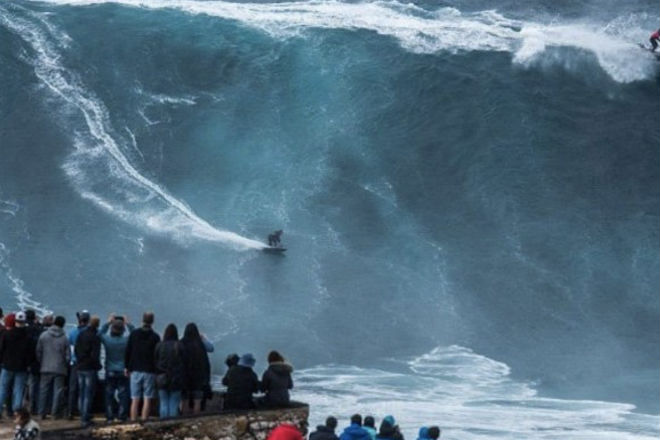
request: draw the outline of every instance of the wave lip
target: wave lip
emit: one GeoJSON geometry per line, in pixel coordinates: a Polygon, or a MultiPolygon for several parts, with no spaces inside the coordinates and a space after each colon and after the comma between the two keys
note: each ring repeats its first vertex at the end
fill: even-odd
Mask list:
{"type": "Polygon", "coordinates": [[[621,20],[616,20],[606,25],[595,23],[561,23],[545,24],[508,18],[493,10],[465,13],[449,6],[429,11],[415,5],[389,1],[346,3],[333,0],[314,0],[299,2],[261,3],[238,3],[222,1],[172,0],[45,0],[52,4],[82,6],[109,3],[149,9],[173,9],[194,15],[199,14],[233,20],[264,31],[276,38],[287,38],[298,35],[305,29],[331,29],[366,30],[397,39],[404,49],[417,53],[435,53],[441,51],[495,51],[512,53],[514,61],[525,66],[537,59],[549,47],[562,47],[578,49],[594,54],[599,65],[613,80],[624,83],[651,78],[657,69],[654,57],[641,51],[636,45],[644,31],[635,20],[625,20],[626,31],[621,30],[621,20]]]}
{"type": "Polygon", "coordinates": [[[169,235],[183,243],[193,239],[217,242],[238,250],[264,248],[265,244],[229,231],[217,229],[194,213],[191,208],[141,173],[124,155],[122,149],[124,142],[112,129],[107,111],[102,102],[86,89],[77,75],[64,67],[59,60],[61,56],[50,39],[65,45],[70,41],[63,32],[54,32],[55,26],[43,24],[45,19],[14,5],[14,10],[18,9],[32,19],[27,19],[0,7],[0,23],[18,35],[31,46],[34,56],[29,60],[33,65],[36,76],[54,94],[58,96],[70,115],[64,122],[73,134],[75,150],[69,157],[64,165],[64,170],[84,198],[91,201],[104,210],[128,222],[153,232],[169,235]]]}

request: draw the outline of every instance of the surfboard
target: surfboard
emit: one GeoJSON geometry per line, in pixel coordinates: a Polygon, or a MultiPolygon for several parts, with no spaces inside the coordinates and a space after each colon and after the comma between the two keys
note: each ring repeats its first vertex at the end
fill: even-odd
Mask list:
{"type": "Polygon", "coordinates": [[[281,247],[266,247],[261,250],[266,253],[277,254],[281,254],[285,252],[288,249],[281,247]]]}

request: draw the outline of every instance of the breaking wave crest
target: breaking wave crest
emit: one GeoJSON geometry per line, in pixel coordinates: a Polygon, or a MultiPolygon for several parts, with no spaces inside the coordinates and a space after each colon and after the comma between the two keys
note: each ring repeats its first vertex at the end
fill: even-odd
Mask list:
{"type": "Polygon", "coordinates": [[[548,48],[564,47],[592,53],[603,70],[614,80],[623,83],[646,79],[654,75],[656,62],[651,54],[642,53],[636,45],[646,33],[634,18],[626,21],[624,31],[619,19],[607,24],[576,22],[572,23],[546,24],[508,18],[493,10],[465,13],[450,7],[428,10],[415,5],[389,1],[350,3],[328,0],[316,0],[301,2],[261,3],[238,3],[221,1],[171,0],[48,0],[49,3],[72,5],[88,5],[110,3],[153,9],[175,9],[191,14],[202,14],[237,21],[262,30],[277,38],[286,38],[297,35],[309,28],[330,29],[365,30],[396,38],[404,49],[417,53],[435,53],[441,51],[490,51],[511,52],[515,63],[526,65],[537,61],[548,48]]]}
{"type": "Polygon", "coordinates": [[[196,239],[217,242],[238,250],[264,248],[264,244],[229,231],[219,230],[195,214],[191,208],[139,172],[122,151],[124,142],[120,136],[114,133],[107,111],[102,102],[86,89],[76,74],[63,66],[58,47],[68,44],[69,39],[51,24],[46,25],[43,17],[15,5],[0,8],[0,23],[21,38],[30,45],[32,55],[25,60],[34,66],[35,74],[42,84],[55,95],[64,106],[65,124],[73,134],[75,149],[64,165],[64,169],[82,196],[114,215],[137,226],[153,232],[169,235],[180,242],[196,239]]]}
{"type": "Polygon", "coordinates": [[[606,439],[614,440],[635,439],[642,440],[658,438],[658,417],[634,413],[634,405],[584,400],[551,399],[538,396],[533,384],[517,381],[511,377],[509,367],[505,364],[478,354],[467,348],[455,345],[447,347],[439,347],[421,356],[408,360],[392,360],[392,368],[370,369],[353,366],[327,365],[302,370],[297,373],[295,398],[311,403],[310,427],[321,423],[330,413],[346,421],[353,413],[372,414],[380,418],[388,414],[394,415],[407,438],[416,438],[418,427],[436,424],[443,428],[442,438],[470,440],[503,439],[606,439]]]}

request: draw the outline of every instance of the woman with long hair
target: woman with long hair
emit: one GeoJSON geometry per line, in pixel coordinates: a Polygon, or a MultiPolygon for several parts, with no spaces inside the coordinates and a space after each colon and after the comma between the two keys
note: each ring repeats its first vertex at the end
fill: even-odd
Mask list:
{"type": "Polygon", "coordinates": [[[206,392],[210,389],[210,364],[207,352],[198,328],[195,323],[188,323],[185,328],[183,337],[181,341],[186,353],[186,369],[188,372],[185,387],[185,395],[184,408],[189,407],[189,401],[192,400],[193,404],[193,413],[198,414],[201,410],[202,401],[206,392]]]}
{"type": "Polygon", "coordinates": [[[289,390],[293,388],[293,383],[291,375],[293,368],[278,351],[271,351],[268,355],[268,361],[269,365],[267,369],[263,374],[262,381],[262,390],[265,394],[263,402],[266,406],[277,407],[283,407],[288,406],[290,401],[289,390]]]}
{"type": "Polygon", "coordinates": [[[185,353],[185,349],[178,339],[178,332],[175,324],[169,324],[165,329],[163,336],[163,340],[156,346],[155,351],[157,374],[156,381],[158,389],[161,419],[175,417],[179,414],[179,407],[181,400],[182,391],[186,382],[185,353]]]}

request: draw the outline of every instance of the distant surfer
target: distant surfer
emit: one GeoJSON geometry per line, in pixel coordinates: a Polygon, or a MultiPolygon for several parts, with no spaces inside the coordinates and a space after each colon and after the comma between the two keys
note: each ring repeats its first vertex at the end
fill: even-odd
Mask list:
{"type": "Polygon", "coordinates": [[[660,41],[660,29],[656,31],[651,35],[649,40],[651,44],[652,48],[651,47],[651,52],[655,52],[655,51],[658,46],[658,42],[660,41]]]}
{"type": "Polygon", "coordinates": [[[283,232],[282,230],[277,230],[272,233],[268,235],[268,245],[271,247],[279,247],[281,242],[281,236],[283,232]]]}

